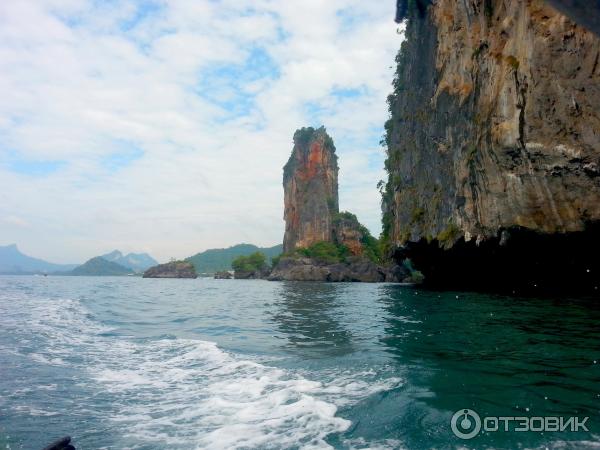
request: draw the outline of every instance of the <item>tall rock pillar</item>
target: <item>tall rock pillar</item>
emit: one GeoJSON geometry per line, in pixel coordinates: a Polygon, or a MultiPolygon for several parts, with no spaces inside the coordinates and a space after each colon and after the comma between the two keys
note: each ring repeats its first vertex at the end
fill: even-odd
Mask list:
{"type": "Polygon", "coordinates": [[[286,225],[283,245],[285,253],[291,252],[297,248],[306,247],[320,241],[333,241],[333,218],[339,212],[338,195],[338,171],[337,158],[333,141],[326,131],[324,127],[317,129],[310,127],[297,130],[294,135],[294,145],[292,153],[284,168],[283,184],[284,188],[284,218],[286,225]]]}

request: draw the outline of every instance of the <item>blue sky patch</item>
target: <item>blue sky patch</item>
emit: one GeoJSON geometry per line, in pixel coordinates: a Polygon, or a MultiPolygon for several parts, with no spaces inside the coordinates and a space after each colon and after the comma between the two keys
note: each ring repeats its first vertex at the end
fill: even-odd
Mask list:
{"type": "Polygon", "coordinates": [[[331,94],[334,97],[342,99],[351,99],[360,97],[369,93],[365,86],[361,86],[357,88],[336,88],[332,89],[331,94]]]}
{"type": "Polygon", "coordinates": [[[147,1],[139,3],[134,14],[130,17],[122,21],[119,25],[121,31],[126,32],[136,27],[137,25],[148,17],[154,15],[156,15],[165,8],[159,2],[147,1]]]}
{"type": "Polygon", "coordinates": [[[340,29],[341,33],[353,31],[359,23],[365,19],[356,11],[351,8],[345,8],[337,11],[336,15],[340,23],[340,29]]]}
{"type": "Polygon", "coordinates": [[[50,175],[57,171],[66,165],[66,161],[54,161],[34,160],[25,158],[14,152],[10,152],[7,159],[1,164],[7,169],[12,172],[28,176],[41,177],[50,175]]]}
{"type": "Polygon", "coordinates": [[[119,140],[114,142],[116,151],[101,159],[101,163],[102,167],[110,171],[116,171],[129,166],[135,161],[139,159],[144,155],[144,151],[133,143],[125,140],[119,140]]]}
{"type": "Polygon", "coordinates": [[[196,91],[197,95],[220,107],[226,112],[224,120],[229,120],[250,114],[255,106],[255,94],[245,91],[245,86],[250,83],[264,79],[273,80],[280,76],[279,68],[267,52],[262,47],[252,47],[249,51],[248,55],[242,64],[222,64],[216,65],[202,71],[196,91]]]}

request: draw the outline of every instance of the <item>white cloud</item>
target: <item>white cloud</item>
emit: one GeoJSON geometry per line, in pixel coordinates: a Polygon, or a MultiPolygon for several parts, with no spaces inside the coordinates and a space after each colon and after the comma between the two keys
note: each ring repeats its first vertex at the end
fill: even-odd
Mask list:
{"type": "Polygon", "coordinates": [[[300,126],[325,124],[336,142],[340,159],[340,207],[354,211],[375,234],[379,232],[379,198],[375,185],[382,175],[383,152],[377,145],[387,113],[385,99],[391,88],[393,58],[401,42],[393,22],[393,2],[325,0],[286,1],[274,0],[202,0],[165,2],[24,0],[0,4],[0,179],[5,192],[0,192],[0,217],[27,217],[28,229],[1,220],[0,230],[4,243],[17,242],[34,255],[61,262],[80,261],[109,250],[148,251],[159,259],[187,256],[207,248],[227,246],[244,241],[268,246],[281,241],[283,232],[282,166],[290,155],[292,134],[300,126]],[[44,164],[58,161],[66,163],[46,170],[44,164]],[[32,163],[44,173],[27,173],[32,163]],[[347,96],[333,93],[352,89],[347,96]]]}
{"type": "Polygon", "coordinates": [[[11,215],[10,215],[0,219],[4,224],[10,227],[25,228],[30,228],[30,226],[29,222],[22,218],[17,216],[11,215]]]}

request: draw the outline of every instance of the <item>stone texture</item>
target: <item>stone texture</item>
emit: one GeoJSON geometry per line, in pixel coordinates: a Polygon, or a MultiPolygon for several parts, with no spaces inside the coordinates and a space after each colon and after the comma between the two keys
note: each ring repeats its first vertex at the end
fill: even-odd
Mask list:
{"type": "Polygon", "coordinates": [[[332,222],[333,217],[338,211],[338,171],[337,158],[333,141],[324,128],[315,129],[309,128],[302,128],[294,133],[294,145],[292,153],[284,169],[283,185],[284,189],[284,219],[286,223],[284,239],[284,253],[289,253],[300,247],[307,247],[319,241],[333,241],[332,222]]]}
{"type": "Polygon", "coordinates": [[[270,272],[269,268],[265,268],[261,270],[244,271],[236,270],[233,276],[234,279],[265,279],[269,276],[270,272]]]}
{"type": "Polygon", "coordinates": [[[343,213],[335,217],[333,221],[333,230],[334,242],[339,245],[343,245],[347,247],[352,255],[357,256],[363,255],[364,251],[362,242],[364,235],[360,224],[355,216],[347,213],[343,213]]]}
{"type": "Polygon", "coordinates": [[[597,61],[600,47],[598,38],[575,24],[542,1],[492,1],[492,14],[486,14],[483,0],[465,3],[446,0],[438,0],[426,18],[411,21],[401,63],[399,81],[405,87],[393,101],[394,119],[391,130],[390,156],[392,173],[396,176],[390,209],[394,216],[392,236],[398,244],[424,237],[438,237],[453,225],[458,229],[449,238],[484,239],[496,235],[500,228],[518,226],[550,233],[583,230],[586,221],[600,219],[600,181],[584,169],[600,162],[600,68],[597,61]]]}
{"type": "Polygon", "coordinates": [[[233,277],[233,275],[228,271],[219,271],[221,272],[216,272],[214,275],[214,279],[232,279],[233,277]]]}
{"type": "MultiPolygon", "coordinates": [[[[418,244],[422,256],[426,245],[451,249],[458,241],[479,247],[485,241],[505,245],[510,241],[501,237],[504,231],[524,230],[550,236],[584,232],[592,222],[600,221],[600,178],[596,175],[600,161],[600,41],[596,35],[573,22],[543,0],[475,0],[467,2],[436,0],[423,17],[415,15],[410,19],[398,65],[395,93],[390,99],[391,120],[386,124],[387,134],[389,180],[384,197],[384,226],[396,248],[409,250],[418,244]]],[[[409,251],[409,256],[420,256],[409,251]]]]}
{"type": "Polygon", "coordinates": [[[311,281],[334,282],[402,282],[410,275],[409,271],[402,266],[396,266],[386,267],[378,265],[366,258],[358,257],[350,257],[346,262],[333,264],[325,264],[310,258],[292,257],[282,257],[277,266],[267,278],[272,281],[311,281]]]}
{"type": "Polygon", "coordinates": [[[155,266],[150,268],[144,272],[143,277],[144,278],[197,278],[197,274],[192,263],[185,261],[173,261],[168,263],[155,266]]]}

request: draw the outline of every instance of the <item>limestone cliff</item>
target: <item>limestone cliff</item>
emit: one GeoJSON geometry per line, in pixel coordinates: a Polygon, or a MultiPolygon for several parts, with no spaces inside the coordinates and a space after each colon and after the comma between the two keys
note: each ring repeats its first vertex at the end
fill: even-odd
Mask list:
{"type": "Polygon", "coordinates": [[[284,239],[284,253],[289,253],[297,248],[309,246],[317,242],[324,241],[331,242],[333,238],[332,229],[333,218],[338,212],[338,171],[337,158],[333,141],[324,128],[315,129],[310,127],[297,130],[294,136],[294,145],[292,153],[284,169],[284,219],[286,223],[284,239]]]}
{"type": "MultiPolygon", "coordinates": [[[[414,10],[408,21],[405,41],[397,58],[398,66],[393,93],[389,99],[391,118],[386,124],[388,182],[384,194],[384,230],[392,247],[413,258],[434,282],[478,276],[482,264],[491,270],[515,257],[542,270],[547,251],[552,248],[556,265],[575,241],[593,243],[598,233],[592,231],[600,219],[600,38],[560,13],[544,0],[435,0],[424,11],[414,10]]],[[[581,263],[591,264],[591,255],[581,263]]]]}
{"type": "Polygon", "coordinates": [[[402,281],[411,275],[410,269],[402,265],[383,263],[378,241],[370,233],[367,228],[360,224],[356,216],[348,212],[339,213],[338,196],[338,166],[333,141],[322,126],[321,128],[300,128],[294,135],[294,149],[284,169],[283,185],[284,189],[284,217],[286,224],[284,239],[284,255],[278,260],[267,279],[272,280],[346,282],[395,282],[402,281]]]}

